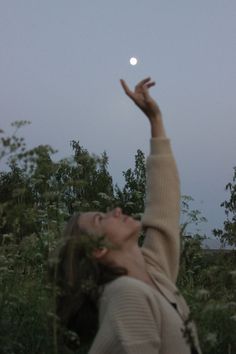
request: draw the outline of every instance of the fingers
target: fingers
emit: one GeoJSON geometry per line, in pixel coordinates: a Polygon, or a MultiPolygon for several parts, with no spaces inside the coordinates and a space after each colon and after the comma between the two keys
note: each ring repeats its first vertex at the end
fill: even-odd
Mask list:
{"type": "Polygon", "coordinates": [[[155,81],[152,81],[148,83],[144,86],[148,88],[155,86],[156,82],[155,84],[155,81]]]}
{"type": "Polygon", "coordinates": [[[144,79],[139,82],[136,86],[136,88],[142,87],[144,84],[148,83],[151,79],[152,78],[148,77],[144,79]]]}
{"type": "Polygon", "coordinates": [[[148,94],[149,96],[148,89],[154,86],[155,84],[155,82],[150,80],[152,79],[149,76],[138,83],[135,88],[135,92],[131,91],[128,86],[124,79],[120,79],[120,81],[122,86],[125,92],[130,98],[134,99],[135,93],[143,91],[143,92],[147,98],[148,94]]]}
{"type": "Polygon", "coordinates": [[[152,98],[151,97],[149,93],[149,88],[153,87],[154,85],[155,87],[155,82],[153,81],[149,81],[151,82],[148,82],[141,87],[145,100],[148,101],[152,98]]]}
{"type": "Polygon", "coordinates": [[[126,80],[120,79],[120,82],[125,92],[128,96],[132,98],[133,97],[133,93],[129,88],[125,81],[126,80]]]}
{"type": "Polygon", "coordinates": [[[155,82],[151,80],[151,78],[149,77],[139,82],[135,88],[135,91],[141,91],[146,90],[155,85],[155,82]]]}

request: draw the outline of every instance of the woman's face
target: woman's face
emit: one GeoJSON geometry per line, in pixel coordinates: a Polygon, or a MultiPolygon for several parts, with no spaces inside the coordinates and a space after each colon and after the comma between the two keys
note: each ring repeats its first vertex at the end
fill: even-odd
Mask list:
{"type": "Polygon", "coordinates": [[[89,234],[102,235],[106,236],[108,240],[112,243],[117,246],[123,246],[124,242],[132,238],[136,241],[138,240],[140,229],[141,231],[141,223],[129,216],[123,214],[121,208],[115,208],[115,209],[106,213],[98,212],[86,212],[81,214],[78,221],[80,228],[86,230],[89,234]]]}

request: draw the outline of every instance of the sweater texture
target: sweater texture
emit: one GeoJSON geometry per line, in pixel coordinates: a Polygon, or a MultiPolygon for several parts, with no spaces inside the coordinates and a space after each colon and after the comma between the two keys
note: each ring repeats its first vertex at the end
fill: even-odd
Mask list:
{"type": "Polygon", "coordinates": [[[188,326],[191,339],[195,344],[195,353],[184,333],[186,329],[185,321],[189,319],[189,308],[176,287],[176,280],[178,275],[180,252],[179,220],[180,214],[180,186],[178,174],[169,139],[165,138],[152,138],[150,155],[147,159],[147,187],[145,211],[142,219],[142,223],[145,233],[145,239],[142,250],[146,265],[146,269],[155,285],[155,288],[137,279],[127,276],[122,276],[106,285],[99,303],[99,329],[91,348],[88,354],[182,354],[201,353],[194,324],[190,322],[188,326]]]}

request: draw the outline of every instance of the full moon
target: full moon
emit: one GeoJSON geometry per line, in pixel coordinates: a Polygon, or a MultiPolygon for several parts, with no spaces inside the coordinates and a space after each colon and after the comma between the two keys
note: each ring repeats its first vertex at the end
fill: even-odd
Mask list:
{"type": "Polygon", "coordinates": [[[130,60],[130,64],[134,66],[135,65],[136,65],[138,61],[137,58],[133,57],[131,57],[130,60]]]}

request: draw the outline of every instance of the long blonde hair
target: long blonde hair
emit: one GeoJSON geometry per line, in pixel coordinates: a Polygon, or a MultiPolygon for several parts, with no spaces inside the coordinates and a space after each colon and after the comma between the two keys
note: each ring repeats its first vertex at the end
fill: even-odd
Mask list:
{"type": "Polygon", "coordinates": [[[61,327],[75,332],[78,334],[81,344],[90,341],[94,336],[98,329],[98,301],[105,285],[120,276],[127,274],[127,270],[120,267],[112,267],[99,263],[96,259],[91,256],[91,250],[95,247],[99,247],[99,238],[91,238],[87,232],[79,227],[79,213],[75,213],[70,219],[65,229],[62,243],[59,247],[56,265],[54,268],[54,277],[58,291],[56,302],[56,311],[61,323],[61,327]]]}

